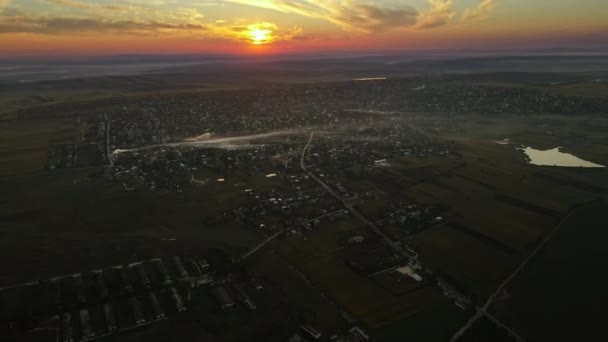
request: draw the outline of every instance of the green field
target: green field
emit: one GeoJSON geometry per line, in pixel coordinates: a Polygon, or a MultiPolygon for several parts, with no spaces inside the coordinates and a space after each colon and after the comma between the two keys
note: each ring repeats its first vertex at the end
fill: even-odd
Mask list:
{"type": "Polygon", "coordinates": [[[507,288],[506,297],[494,303],[492,310],[500,319],[518,331],[529,341],[559,341],[594,340],[599,336],[604,335],[605,325],[605,305],[608,301],[608,296],[600,284],[604,284],[608,279],[602,270],[608,257],[608,250],[605,246],[608,242],[608,232],[604,223],[608,221],[608,203],[598,203],[578,209],[574,214],[565,221],[561,228],[530,263],[512,282],[507,288]],[[576,325],[570,324],[576,319],[576,325]]]}
{"type": "Polygon", "coordinates": [[[0,123],[0,177],[11,176],[40,171],[46,167],[48,150],[52,142],[74,141],[74,135],[73,128],[65,120],[59,120],[43,120],[21,121],[0,123]]]}
{"type": "Polygon", "coordinates": [[[152,196],[145,190],[126,192],[121,185],[105,178],[103,168],[53,170],[26,176],[16,176],[0,179],[0,185],[10,197],[0,196],[0,231],[3,235],[2,246],[5,257],[0,277],[0,283],[6,285],[92,269],[149,258],[174,255],[203,255],[211,248],[223,248],[237,255],[255,245],[265,237],[253,227],[241,225],[230,215],[224,216],[234,208],[246,204],[250,199],[241,191],[233,190],[229,184],[212,183],[207,187],[194,187],[182,193],[167,193],[159,192],[152,196]]]}
{"type": "MultiPolygon", "coordinates": [[[[305,320],[327,332],[345,325],[344,313],[380,340],[444,341],[465,321],[468,313],[458,309],[437,285],[436,275],[468,296],[477,304],[482,303],[564,218],[573,213],[538,257],[509,285],[506,293],[492,306],[492,312],[531,341],[566,340],[601,332],[606,296],[602,291],[604,262],[607,258],[606,204],[585,205],[608,199],[608,173],[604,170],[529,166],[518,146],[530,146],[543,149],[563,146],[565,151],[597,163],[608,164],[608,118],[601,115],[531,115],[523,117],[509,115],[463,114],[455,118],[451,114],[421,113],[413,118],[405,115],[393,121],[425,134],[429,140],[454,140],[457,155],[398,156],[389,161],[391,167],[367,169],[356,160],[351,167],[335,168],[336,160],[319,160],[317,166],[334,185],[340,182],[353,195],[352,204],[370,221],[387,219],[387,208],[410,203],[437,210],[444,219],[429,216],[415,230],[393,219],[386,230],[420,253],[420,262],[431,271],[422,283],[379,271],[407,262],[351,213],[341,217],[327,217],[308,229],[299,227],[324,209],[339,210],[342,206],[310,179],[299,183],[297,194],[288,176],[301,177],[300,167],[285,168],[280,177],[268,178],[255,167],[240,164],[222,171],[205,166],[190,170],[197,180],[223,178],[227,181],[180,187],[180,192],[139,188],[129,191],[103,166],[48,169],[49,147],[58,144],[72,146],[79,131],[67,110],[48,117],[43,110],[31,116],[13,110],[35,105],[46,110],[66,100],[60,96],[47,103],[25,96],[0,113],[0,248],[3,252],[0,273],[0,285],[9,285],[152,258],[179,255],[203,256],[220,249],[234,260],[274,232],[259,228],[260,222],[276,230],[290,228],[245,262],[232,265],[265,280],[271,307],[262,308],[243,331],[225,331],[226,339],[241,340],[273,330],[272,318],[284,325],[276,333],[282,339],[305,320]],[[264,197],[293,198],[303,193],[316,197],[291,211],[265,207],[264,197]],[[239,221],[232,210],[244,208],[250,217],[239,221]],[[569,329],[569,321],[582,318],[577,330],[569,329]],[[507,137],[512,143],[505,145],[495,143],[507,137]],[[416,231],[411,237],[397,234],[416,231]],[[253,197],[244,191],[253,188],[253,197]]],[[[220,324],[218,317],[191,315],[186,323],[167,322],[146,332],[126,337],[136,341],[176,329],[186,329],[183,339],[205,338],[196,334],[197,324],[220,324]]],[[[574,85],[555,87],[551,92],[586,93],[599,98],[605,88],[574,85]]],[[[299,137],[286,143],[283,138],[264,142],[289,145],[288,157],[296,161],[305,140],[299,137]]],[[[82,96],[91,106],[121,95],[119,89],[101,91],[95,96],[82,96]]],[[[144,94],[155,78],[129,78],[138,85],[130,94],[144,94]]],[[[367,137],[344,138],[348,130],[340,126],[333,134],[355,145],[367,137]]],[[[503,82],[492,87],[522,87],[520,83],[503,82]]],[[[188,92],[198,89],[196,84],[183,85],[188,92]]],[[[526,84],[537,90],[543,86],[526,84]]]]}
{"type": "Polygon", "coordinates": [[[430,285],[400,296],[395,296],[368,277],[356,273],[343,262],[330,253],[330,250],[326,249],[327,241],[319,241],[320,237],[314,236],[307,240],[291,237],[280,242],[280,252],[287,262],[304,274],[311,282],[323,292],[327,293],[332,299],[345,309],[347,313],[356,319],[361,320],[365,327],[372,329],[377,329],[392,322],[412,316],[422,311],[431,309],[437,305],[448,303],[448,299],[444,297],[436,286],[430,285]]]}
{"type": "MultiPolygon", "coordinates": [[[[608,180],[603,170],[568,169],[528,166],[522,153],[515,149],[520,145],[546,147],[564,145],[571,151],[584,150],[587,145],[595,142],[603,142],[604,136],[591,134],[585,142],[573,139],[574,135],[585,129],[581,118],[560,118],[549,116],[543,119],[552,122],[552,126],[560,128],[551,135],[537,135],[542,128],[533,123],[504,125],[506,118],[464,118],[448,135],[459,143],[463,158],[457,162],[451,160],[417,159],[413,158],[397,161],[391,168],[380,171],[382,176],[376,183],[380,189],[385,184],[400,184],[407,195],[422,203],[448,208],[449,222],[418,235],[407,243],[420,251],[423,262],[438,269],[456,282],[459,287],[476,298],[485,298],[521,261],[559,221],[578,205],[600,198],[608,186],[608,180]],[[492,140],[500,140],[505,137],[512,137],[510,146],[497,144],[492,140]],[[424,162],[434,166],[427,171],[424,162]]],[[[604,161],[601,146],[586,155],[599,162],[604,161]]],[[[421,130],[432,133],[429,122],[422,120],[414,124],[421,130]]],[[[606,119],[594,118],[597,124],[604,124],[606,119]]]]}
{"type": "Polygon", "coordinates": [[[408,341],[427,342],[440,342],[448,340],[451,335],[464,323],[467,314],[449,302],[443,305],[439,305],[431,310],[418,313],[412,317],[397,321],[378,330],[374,337],[376,341],[390,342],[404,340],[408,341]]]}

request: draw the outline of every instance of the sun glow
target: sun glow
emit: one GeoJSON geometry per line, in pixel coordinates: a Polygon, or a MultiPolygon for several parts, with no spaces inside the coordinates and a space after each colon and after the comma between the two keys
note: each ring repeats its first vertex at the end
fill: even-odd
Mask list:
{"type": "Polygon", "coordinates": [[[270,34],[273,32],[269,30],[257,29],[250,31],[248,35],[252,43],[252,44],[257,45],[266,44],[270,42],[270,34]]]}
{"type": "Polygon", "coordinates": [[[256,45],[270,44],[274,40],[272,27],[267,24],[265,25],[250,25],[245,33],[248,40],[251,44],[256,45]]]}

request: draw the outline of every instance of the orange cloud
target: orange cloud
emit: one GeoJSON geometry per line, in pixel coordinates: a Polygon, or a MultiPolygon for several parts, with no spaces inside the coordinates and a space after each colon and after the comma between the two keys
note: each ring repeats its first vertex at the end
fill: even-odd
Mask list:
{"type": "Polygon", "coordinates": [[[389,5],[380,5],[374,2],[355,0],[338,1],[322,0],[225,0],[229,2],[254,6],[289,13],[297,14],[313,18],[326,20],[339,26],[347,31],[353,31],[363,33],[368,33],[377,32],[393,28],[398,28],[409,27],[416,23],[418,16],[418,11],[414,8],[408,5],[404,4],[388,6],[389,5]]]}
{"type": "Polygon", "coordinates": [[[144,35],[154,33],[163,33],[181,31],[185,31],[190,32],[195,31],[206,30],[205,25],[184,23],[182,24],[174,24],[165,22],[149,21],[121,20],[115,20],[100,18],[76,18],[64,17],[54,18],[29,16],[25,14],[21,14],[5,18],[0,24],[0,34],[13,33],[58,34],[72,34],[76,32],[80,34],[107,32],[116,32],[127,35],[144,35]]]}

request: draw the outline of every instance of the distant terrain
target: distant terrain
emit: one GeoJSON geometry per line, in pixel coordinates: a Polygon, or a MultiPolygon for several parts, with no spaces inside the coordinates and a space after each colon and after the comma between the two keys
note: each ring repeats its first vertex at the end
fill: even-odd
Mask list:
{"type": "Polygon", "coordinates": [[[483,55],[399,55],[359,57],[337,56],[318,57],[314,59],[300,59],[293,57],[283,59],[255,57],[207,56],[146,56],[49,58],[0,58],[0,100],[4,105],[3,111],[38,105],[74,100],[77,93],[80,100],[114,97],[137,94],[244,88],[290,84],[345,81],[365,77],[429,77],[448,74],[463,75],[477,74],[472,78],[478,82],[512,83],[529,86],[552,85],[563,87],[582,81],[603,80],[607,78],[608,62],[603,54],[570,54],[565,52],[555,55],[545,53],[514,55],[487,54],[483,55]]]}

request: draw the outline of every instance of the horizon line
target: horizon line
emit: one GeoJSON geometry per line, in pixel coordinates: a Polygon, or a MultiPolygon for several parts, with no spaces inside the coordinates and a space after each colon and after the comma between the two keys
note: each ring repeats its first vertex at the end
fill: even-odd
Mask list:
{"type": "Polygon", "coordinates": [[[145,53],[115,53],[101,54],[97,53],[91,54],[70,54],[66,53],[50,54],[46,53],[36,54],[20,54],[0,56],[0,60],[47,58],[59,59],[80,58],[144,57],[227,57],[255,59],[255,60],[271,58],[292,57],[300,56],[305,57],[371,57],[421,55],[491,55],[496,54],[505,56],[526,54],[533,55],[541,55],[545,54],[552,55],[601,55],[608,54],[608,46],[600,47],[557,47],[535,48],[486,49],[474,48],[446,49],[395,50],[377,50],[373,51],[357,50],[341,50],[306,52],[296,51],[289,51],[256,55],[240,52],[194,52],[172,53],[155,52],[145,53]]]}

